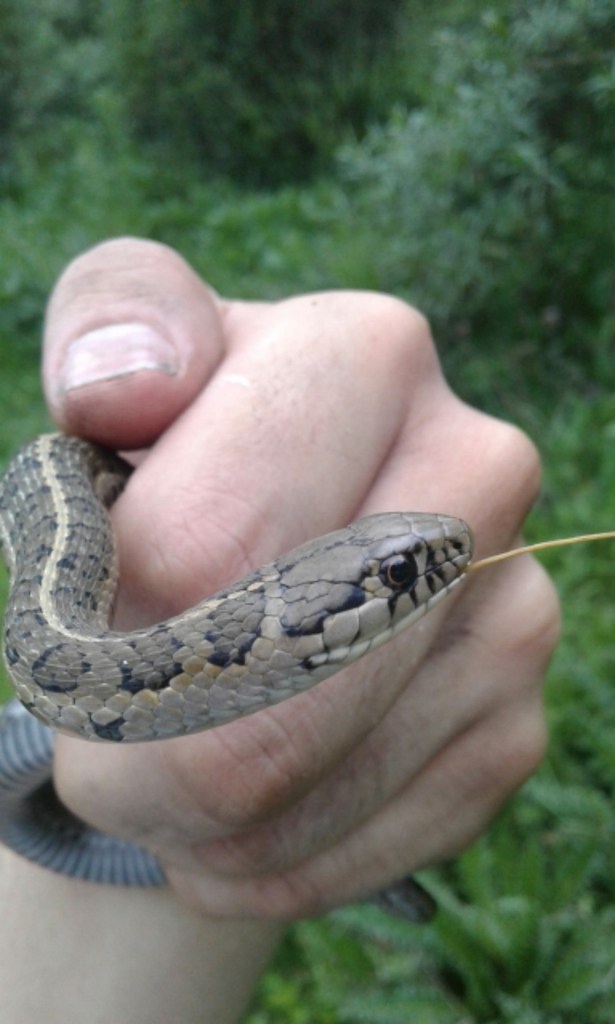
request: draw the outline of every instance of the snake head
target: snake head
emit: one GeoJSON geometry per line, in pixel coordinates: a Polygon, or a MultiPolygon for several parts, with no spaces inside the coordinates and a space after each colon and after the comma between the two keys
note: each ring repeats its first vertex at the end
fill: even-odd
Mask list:
{"type": "Polygon", "coordinates": [[[458,518],[428,513],[384,513],[358,520],[346,528],[303,545],[276,563],[284,593],[283,629],[288,637],[313,637],[313,648],[304,660],[304,668],[323,678],[392,638],[432,608],[461,580],[472,556],[473,538],[468,525],[458,518]]]}

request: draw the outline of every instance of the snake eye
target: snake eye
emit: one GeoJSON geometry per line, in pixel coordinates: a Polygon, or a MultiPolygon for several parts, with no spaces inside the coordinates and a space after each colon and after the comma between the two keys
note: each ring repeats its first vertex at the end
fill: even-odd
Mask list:
{"type": "Polygon", "coordinates": [[[394,590],[398,590],[404,588],[409,588],[416,580],[418,574],[415,561],[412,556],[396,555],[386,560],[382,563],[380,575],[385,583],[394,590]]]}

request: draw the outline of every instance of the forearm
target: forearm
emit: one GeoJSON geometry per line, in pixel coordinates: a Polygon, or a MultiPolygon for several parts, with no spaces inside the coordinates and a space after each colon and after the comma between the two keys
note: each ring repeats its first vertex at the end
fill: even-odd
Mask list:
{"type": "Polygon", "coordinates": [[[180,904],[170,890],[116,887],[83,883],[42,869],[0,847],[0,988],[3,1020],[10,1024],[26,1024],[43,1019],[49,1024],[105,1024],[114,1019],[126,1024],[171,1020],[177,1024],[230,1024],[238,1018],[281,933],[281,925],[271,921],[227,921],[198,916],[180,904]]]}

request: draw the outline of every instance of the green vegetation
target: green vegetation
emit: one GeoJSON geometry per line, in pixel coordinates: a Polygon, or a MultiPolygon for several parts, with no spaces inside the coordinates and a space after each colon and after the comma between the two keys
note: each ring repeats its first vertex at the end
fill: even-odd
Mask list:
{"type": "MultiPolygon", "coordinates": [[[[301,7],[285,1],[147,5],[119,0],[0,0],[0,458],[47,423],[38,387],[38,343],[46,293],[68,259],[106,236],[131,232],[173,244],[222,293],[269,297],[335,286],[380,288],[413,300],[430,314],[449,379],[465,398],[524,427],[539,445],[546,466],[543,493],[526,526],[529,540],[612,528],[615,499],[614,219],[615,17],[611,0],[535,0],[439,4],[436,16],[427,0],[349,5],[329,0],[301,7]]],[[[375,908],[355,907],[293,927],[260,987],[245,1024],[398,1024],[579,1024],[611,1024],[615,1017],[615,816],[615,646],[615,569],[609,545],[546,552],[543,559],[559,586],[565,615],[563,638],[549,672],[546,694],[551,740],[548,759],[471,851],[424,878],[442,908],[434,924],[423,929],[389,919],[375,908]]]]}

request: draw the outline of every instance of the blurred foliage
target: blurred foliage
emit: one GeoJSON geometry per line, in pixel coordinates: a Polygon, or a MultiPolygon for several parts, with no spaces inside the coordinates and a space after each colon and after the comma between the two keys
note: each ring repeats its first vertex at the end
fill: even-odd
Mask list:
{"type": "Polygon", "coordinates": [[[389,67],[403,0],[316,0],[304,5],[291,0],[186,0],[180,5],[169,0],[146,3],[113,0],[105,5],[104,24],[113,55],[113,71],[125,97],[126,114],[135,138],[162,149],[165,159],[195,159],[205,171],[222,170],[251,183],[275,183],[305,177],[329,163],[338,144],[340,128],[362,134],[368,121],[384,116],[403,85],[401,62],[396,61],[397,74],[389,67]]]}
{"type": "Polygon", "coordinates": [[[92,118],[96,118],[98,95],[106,80],[107,57],[104,41],[96,32],[97,16],[96,0],[0,0],[0,122],[2,163],[0,173],[0,185],[4,194],[23,195],[28,183],[27,174],[24,180],[21,159],[47,165],[64,154],[70,146],[70,134],[74,126],[84,129],[92,118]]]}
{"type": "Polygon", "coordinates": [[[23,143],[45,155],[61,153],[65,133],[75,122],[83,127],[101,115],[100,106],[113,105],[118,129],[133,143],[181,173],[227,174],[258,185],[303,179],[330,165],[342,133],[363,134],[369,122],[385,118],[395,98],[409,99],[398,28],[405,8],[404,0],[317,0],[305,5],[289,0],[228,0],[227,4],[210,0],[157,1],[123,0],[1,0],[0,23],[4,69],[0,82],[0,107],[5,113],[4,138],[13,157],[23,143]]]}
{"type": "Polygon", "coordinates": [[[385,127],[374,127],[362,143],[344,147],[342,171],[355,188],[360,248],[373,286],[405,295],[430,316],[461,379],[469,352],[507,348],[507,370],[512,358],[523,361],[523,374],[548,388],[554,374],[582,373],[589,380],[608,372],[608,384],[613,385],[612,360],[605,358],[612,342],[615,194],[613,171],[615,108],[615,11],[610,0],[578,0],[514,5],[504,14],[486,8],[475,25],[438,32],[432,40],[433,73],[424,104],[409,114],[400,107],[385,127]],[[526,356],[539,348],[541,361],[532,369],[526,356]],[[602,343],[588,344],[588,332],[601,333],[602,343]]]}
{"type": "MultiPolygon", "coordinates": [[[[344,286],[382,288],[415,302],[430,315],[449,377],[466,398],[521,425],[537,440],[546,465],[543,492],[526,525],[529,540],[612,527],[615,506],[614,235],[615,12],[611,0],[392,2],[238,3],[101,0],[0,0],[0,458],[48,424],[37,379],[44,298],[68,259],[111,234],[134,233],[173,244],[221,293],[273,298],[299,290],[344,286]]],[[[551,744],[545,764],[474,847],[452,864],[424,874],[442,909],[433,925],[424,929],[389,919],[373,907],[355,907],[293,926],[261,984],[245,1024],[405,1023],[422,1024],[610,1024],[615,1018],[613,957],[615,742],[614,661],[615,565],[603,546],[591,545],[541,555],[559,586],[564,614],[563,637],[546,682],[551,744]]]]}

